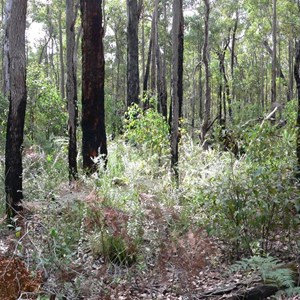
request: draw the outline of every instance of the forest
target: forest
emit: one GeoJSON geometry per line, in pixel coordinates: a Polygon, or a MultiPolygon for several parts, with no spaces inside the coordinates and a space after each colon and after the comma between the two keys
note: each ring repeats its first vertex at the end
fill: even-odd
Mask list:
{"type": "Polygon", "coordinates": [[[34,299],[41,300],[179,299],[183,300],[204,299],[300,299],[300,14],[300,0],[0,0],[0,175],[0,300],[34,299]]]}

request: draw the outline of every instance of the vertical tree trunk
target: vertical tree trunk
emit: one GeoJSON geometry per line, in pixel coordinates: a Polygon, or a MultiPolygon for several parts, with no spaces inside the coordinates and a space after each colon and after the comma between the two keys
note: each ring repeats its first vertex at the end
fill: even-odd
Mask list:
{"type": "MultiPolygon", "coordinates": [[[[152,35],[151,33],[150,37],[148,54],[147,59],[145,72],[143,82],[143,109],[145,110],[149,108],[150,107],[149,103],[148,86],[148,82],[150,71],[151,58],[152,48],[152,35]]],[[[153,22],[152,23],[153,25],[153,22]]]]}
{"type": "Polygon", "coordinates": [[[196,72],[198,67],[201,67],[201,63],[202,63],[200,60],[199,64],[198,62],[194,68],[192,75],[193,93],[191,99],[191,103],[192,117],[191,121],[192,133],[192,138],[194,137],[195,121],[196,103],[196,99],[197,95],[196,90],[196,72]]]}
{"type": "MultiPolygon", "coordinates": [[[[4,94],[4,60],[4,39],[2,36],[1,41],[1,75],[0,73],[1,78],[0,82],[1,88],[2,93],[4,94]]],[[[5,27],[4,12],[4,0],[1,0],[1,32],[3,29],[3,31],[5,30],[4,25],[5,27]]]]}
{"type": "Polygon", "coordinates": [[[69,181],[77,180],[78,176],[77,167],[77,139],[76,135],[78,119],[77,92],[77,77],[75,63],[75,26],[76,18],[74,0],[66,0],[66,26],[67,48],[67,82],[66,86],[67,104],[69,118],[68,123],[69,144],[68,151],[69,173],[69,181]]]}
{"type": "Polygon", "coordinates": [[[107,147],[105,123],[104,98],[104,77],[105,79],[104,69],[103,33],[102,20],[102,10],[101,8],[102,0],[81,0],[82,26],[83,30],[82,53],[82,141],[83,167],[88,174],[96,170],[97,164],[91,159],[101,155],[105,160],[107,155],[107,147]]]}
{"type": "Polygon", "coordinates": [[[292,40],[293,39],[289,38],[288,53],[288,57],[289,75],[289,80],[287,97],[287,101],[288,101],[292,100],[294,95],[293,90],[294,90],[293,69],[293,52],[294,52],[292,40]]]}
{"type": "MultiPolygon", "coordinates": [[[[278,0],[273,0],[273,10],[272,29],[272,39],[273,43],[272,60],[272,76],[271,95],[271,109],[273,109],[276,101],[276,73],[277,67],[276,69],[277,51],[277,18],[276,11],[277,13],[276,2],[278,0]]],[[[275,119],[275,115],[274,113],[274,117],[275,119]]]]}
{"type": "Polygon", "coordinates": [[[59,27],[59,46],[60,64],[60,86],[61,96],[63,100],[65,97],[65,74],[64,59],[63,42],[62,23],[62,11],[60,7],[59,9],[58,23],[59,27]]]}
{"type": "Polygon", "coordinates": [[[260,112],[264,113],[265,105],[264,101],[265,99],[264,93],[265,79],[265,75],[264,58],[264,53],[261,49],[260,60],[261,78],[260,90],[261,106],[262,111],[260,112]]]}
{"type": "Polygon", "coordinates": [[[198,80],[199,88],[198,86],[199,92],[199,116],[200,122],[202,121],[203,117],[203,89],[202,72],[203,74],[202,68],[202,64],[200,64],[199,69],[199,76],[198,80]]]}
{"type": "Polygon", "coordinates": [[[297,128],[296,145],[297,165],[296,172],[296,176],[299,180],[300,178],[300,40],[298,40],[296,44],[295,64],[294,67],[294,77],[296,82],[297,92],[298,105],[297,116],[296,124],[297,128]]]}
{"type": "MultiPolygon", "coordinates": [[[[234,86],[236,85],[235,80],[234,72],[235,62],[235,57],[236,39],[236,34],[238,26],[239,18],[239,11],[237,8],[236,13],[236,17],[233,30],[232,36],[231,51],[230,68],[231,72],[232,90],[231,95],[232,93],[232,101],[235,101],[235,96],[236,98],[235,91],[236,87],[234,86]]],[[[233,120],[233,115],[232,118],[233,120]]]]}
{"type": "Polygon", "coordinates": [[[157,69],[156,74],[157,76],[156,80],[157,90],[157,96],[158,110],[166,119],[167,117],[167,102],[166,83],[165,78],[163,72],[163,68],[162,63],[163,65],[162,57],[160,49],[159,40],[158,26],[159,14],[158,3],[159,5],[159,0],[155,0],[155,47],[156,65],[157,69]]]}
{"type": "Polygon", "coordinates": [[[117,25],[115,28],[116,53],[116,56],[115,61],[116,67],[115,67],[117,71],[116,74],[115,94],[113,102],[114,108],[114,116],[112,122],[113,122],[112,127],[112,137],[114,138],[118,132],[117,123],[116,117],[118,113],[117,103],[120,101],[120,87],[121,83],[120,78],[120,73],[121,53],[121,47],[119,39],[119,28],[117,25]]]}
{"type": "Polygon", "coordinates": [[[151,94],[154,95],[156,94],[156,51],[156,11],[154,10],[152,18],[151,33],[152,46],[151,55],[151,69],[150,82],[150,86],[151,94]]]}
{"type": "Polygon", "coordinates": [[[171,132],[171,167],[178,186],[179,182],[178,161],[179,128],[179,119],[182,113],[182,92],[183,58],[183,52],[184,24],[182,6],[182,0],[173,0],[173,13],[172,36],[172,109],[171,132]]]}
{"type": "Polygon", "coordinates": [[[6,211],[8,218],[13,217],[17,212],[22,210],[23,191],[22,182],[22,150],[27,93],[26,88],[26,67],[25,44],[26,13],[27,9],[27,0],[8,0],[6,10],[5,51],[5,79],[6,95],[9,100],[9,110],[7,128],[5,156],[5,180],[6,202],[6,211]]]}
{"type": "Polygon", "coordinates": [[[163,64],[163,61],[160,49],[158,53],[158,58],[160,66],[159,78],[158,78],[160,82],[159,95],[159,100],[161,107],[161,112],[165,119],[166,121],[167,119],[167,114],[168,116],[167,107],[167,89],[166,76],[166,72],[165,68],[163,64]]]}
{"type": "Polygon", "coordinates": [[[152,56],[153,40],[154,22],[154,13],[153,13],[151,25],[150,37],[149,42],[147,58],[143,80],[143,102],[144,100],[143,106],[144,110],[148,109],[150,107],[148,89],[148,83],[150,75],[151,61],[152,56]]]}
{"type": "Polygon", "coordinates": [[[127,0],[127,15],[128,19],[127,28],[127,85],[127,106],[129,106],[133,103],[139,103],[139,65],[138,67],[139,62],[138,35],[138,27],[140,12],[141,7],[136,0],[127,0]]]}
{"type": "MultiPolygon", "coordinates": [[[[162,68],[162,74],[163,80],[162,84],[163,100],[163,104],[162,113],[166,120],[167,120],[168,114],[168,107],[167,103],[168,101],[167,82],[166,78],[168,77],[166,75],[167,71],[167,65],[166,61],[167,51],[167,40],[165,37],[163,44],[163,49],[162,68]]],[[[167,29],[168,22],[167,24],[167,13],[166,0],[163,1],[163,6],[164,32],[165,32],[169,31],[167,29]]]]}
{"type": "Polygon", "coordinates": [[[210,78],[209,57],[210,57],[209,52],[209,26],[210,8],[210,4],[209,0],[204,0],[205,6],[205,24],[204,37],[203,56],[203,60],[205,71],[205,107],[204,122],[202,128],[202,142],[204,142],[207,131],[208,130],[211,116],[211,97],[210,78]]]}
{"type": "Polygon", "coordinates": [[[144,22],[145,24],[144,15],[142,18],[142,40],[141,45],[142,43],[141,48],[142,46],[141,52],[142,58],[141,56],[142,64],[142,74],[141,78],[142,78],[141,82],[142,84],[145,76],[145,47],[146,49],[145,42],[145,29],[144,22]]]}

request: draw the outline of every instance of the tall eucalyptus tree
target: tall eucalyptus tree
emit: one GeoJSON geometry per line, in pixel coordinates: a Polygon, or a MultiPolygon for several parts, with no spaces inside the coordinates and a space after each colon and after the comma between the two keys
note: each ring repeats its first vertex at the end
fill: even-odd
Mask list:
{"type": "Polygon", "coordinates": [[[77,179],[77,137],[76,135],[78,118],[77,93],[77,79],[75,61],[75,25],[77,14],[74,0],[66,0],[66,21],[67,63],[67,80],[66,87],[67,105],[69,118],[68,123],[69,144],[68,151],[69,173],[69,180],[77,179]]]}
{"type": "Polygon", "coordinates": [[[142,5],[140,1],[136,0],[127,0],[127,61],[127,106],[129,106],[133,103],[139,103],[139,63],[138,30],[139,19],[141,11],[142,5]]]}
{"type": "Polygon", "coordinates": [[[23,193],[22,180],[23,167],[22,166],[22,148],[24,132],[24,123],[25,119],[27,91],[26,86],[26,66],[25,43],[26,14],[27,12],[27,0],[8,0],[6,4],[5,37],[5,94],[9,101],[9,109],[7,127],[5,155],[5,180],[6,202],[6,211],[8,218],[15,216],[22,208],[23,193]]]}
{"type": "Polygon", "coordinates": [[[88,174],[94,172],[97,167],[96,161],[92,159],[101,156],[106,160],[107,152],[107,144],[105,122],[104,97],[104,80],[105,76],[104,67],[103,32],[102,19],[102,0],[80,0],[81,8],[83,34],[82,45],[82,143],[83,167],[88,174]]]}
{"type": "Polygon", "coordinates": [[[178,186],[179,182],[178,161],[179,155],[178,150],[179,140],[179,119],[182,114],[183,88],[183,52],[184,30],[184,20],[183,15],[182,0],[173,0],[173,12],[172,35],[172,106],[171,135],[171,167],[178,186]]]}

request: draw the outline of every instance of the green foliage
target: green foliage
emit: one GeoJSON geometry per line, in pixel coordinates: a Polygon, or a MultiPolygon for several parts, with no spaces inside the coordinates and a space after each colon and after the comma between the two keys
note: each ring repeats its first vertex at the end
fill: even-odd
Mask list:
{"type": "Polygon", "coordinates": [[[116,99],[115,98],[110,96],[111,95],[106,95],[105,102],[105,108],[106,130],[107,134],[112,136],[113,138],[117,136],[118,136],[121,131],[122,127],[123,111],[122,101],[116,101],[116,99]]]}
{"type": "Polygon", "coordinates": [[[133,240],[127,237],[125,238],[120,234],[115,235],[111,233],[107,230],[103,230],[99,233],[95,234],[90,237],[90,245],[92,252],[95,257],[101,256],[110,262],[125,266],[129,266],[136,262],[138,251],[138,239],[133,240]]]}
{"type": "Polygon", "coordinates": [[[289,150],[287,142],[284,146],[284,150],[281,142],[276,142],[276,140],[272,135],[274,129],[268,127],[251,131],[251,142],[246,145],[246,155],[243,159],[236,161],[229,161],[217,172],[208,179],[206,187],[203,189],[201,194],[204,200],[204,206],[210,217],[208,229],[213,232],[228,239],[238,248],[247,249],[251,254],[260,249],[268,251],[269,243],[278,228],[286,229],[293,228],[296,224],[296,220],[290,217],[295,205],[294,199],[297,194],[297,190],[292,181],[293,176],[291,160],[282,154],[289,150]]]}
{"type": "Polygon", "coordinates": [[[262,280],[265,284],[275,285],[279,288],[293,288],[295,283],[294,278],[295,274],[294,271],[287,267],[277,259],[273,257],[269,256],[264,257],[258,256],[254,256],[250,258],[245,258],[237,262],[231,266],[231,272],[240,272],[245,273],[245,272],[253,274],[259,275],[262,280]]]}
{"type": "MultiPolygon", "coordinates": [[[[241,145],[246,152],[238,160],[231,153],[227,152],[220,153],[215,150],[203,151],[197,147],[190,138],[184,137],[180,151],[182,153],[180,162],[181,188],[177,195],[181,204],[185,206],[183,211],[188,215],[196,214],[201,226],[205,226],[210,234],[218,236],[235,249],[236,253],[247,251],[252,255],[256,253],[267,253],[272,247],[272,242],[275,238],[279,230],[290,232],[297,230],[299,220],[295,212],[299,205],[298,189],[295,183],[293,170],[295,163],[295,133],[293,116],[288,116],[286,125],[281,128],[271,125],[267,120],[262,124],[254,125],[250,123],[237,129],[233,129],[240,138],[241,145]]],[[[283,115],[292,114],[294,104],[290,104],[283,113],[283,115]]]]}
{"type": "Polygon", "coordinates": [[[26,118],[25,134],[32,140],[39,144],[43,144],[49,140],[53,136],[63,136],[66,134],[67,122],[66,103],[61,98],[59,92],[50,79],[45,75],[41,66],[35,64],[31,64],[28,68],[27,84],[28,86],[28,102],[26,118]]]}
{"type": "Polygon", "coordinates": [[[128,110],[125,116],[124,121],[125,138],[132,144],[142,148],[142,149],[146,155],[156,155],[159,157],[168,153],[169,146],[168,139],[168,126],[165,120],[162,115],[152,108],[148,109],[143,112],[141,108],[137,105],[132,105],[128,110]]]}

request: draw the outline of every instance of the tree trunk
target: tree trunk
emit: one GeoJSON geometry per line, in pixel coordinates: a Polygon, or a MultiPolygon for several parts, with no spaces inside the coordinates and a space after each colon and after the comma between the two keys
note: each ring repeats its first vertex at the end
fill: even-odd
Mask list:
{"type": "Polygon", "coordinates": [[[221,50],[218,54],[220,66],[220,72],[222,76],[224,81],[224,85],[225,93],[226,97],[224,97],[224,101],[223,110],[224,114],[223,117],[226,121],[226,103],[228,106],[228,111],[229,117],[231,122],[233,118],[232,107],[231,108],[232,103],[231,99],[230,90],[228,79],[226,74],[225,65],[225,52],[228,46],[228,44],[227,44],[222,51],[221,50]]]}
{"type": "Polygon", "coordinates": [[[5,51],[5,79],[6,95],[9,101],[9,110],[7,128],[5,156],[5,180],[6,202],[6,212],[9,219],[22,210],[23,191],[22,184],[22,150],[27,93],[26,86],[26,67],[25,44],[26,13],[27,9],[27,0],[8,0],[6,10],[5,51]]]}
{"type": "Polygon", "coordinates": [[[151,26],[151,30],[149,44],[149,48],[147,58],[146,67],[144,76],[143,81],[143,109],[145,110],[149,108],[150,107],[148,91],[148,83],[150,71],[150,67],[151,63],[153,38],[154,22],[154,17],[153,15],[151,26]]]}
{"type": "MultiPolygon", "coordinates": [[[[272,76],[271,95],[271,109],[274,109],[274,107],[276,100],[276,73],[277,67],[276,69],[277,51],[277,17],[276,12],[277,10],[276,5],[276,1],[278,0],[273,0],[273,11],[272,30],[272,39],[273,43],[272,60],[272,76]]],[[[275,114],[273,118],[275,119],[275,114]]]]}
{"type": "Polygon", "coordinates": [[[139,103],[139,64],[138,33],[138,27],[140,12],[140,6],[136,0],[127,0],[127,15],[128,19],[127,30],[127,87],[127,106],[129,106],[133,103],[139,103]]]}
{"type": "Polygon", "coordinates": [[[161,65],[159,80],[160,78],[160,91],[159,96],[161,107],[161,112],[165,119],[166,121],[167,119],[167,114],[168,116],[167,107],[167,91],[166,74],[166,70],[164,64],[163,66],[163,61],[162,56],[160,51],[159,49],[158,57],[159,63],[160,61],[160,67],[161,65]]]}
{"type": "Polygon", "coordinates": [[[289,101],[293,99],[294,95],[294,87],[293,82],[294,84],[293,77],[293,45],[291,37],[290,39],[289,37],[288,55],[289,74],[289,83],[288,88],[287,101],[289,101]]]}
{"type": "Polygon", "coordinates": [[[156,91],[156,21],[155,10],[154,10],[152,19],[151,34],[152,45],[151,56],[151,66],[150,85],[151,95],[155,95],[156,91]]]}
{"type": "Polygon", "coordinates": [[[205,24],[204,37],[203,56],[203,60],[205,71],[205,106],[204,123],[202,127],[202,142],[204,142],[206,133],[207,133],[209,126],[211,115],[211,97],[210,78],[209,57],[210,57],[209,52],[209,25],[210,9],[210,5],[209,0],[204,0],[205,6],[205,24]]]}
{"type": "Polygon", "coordinates": [[[75,63],[75,26],[76,18],[74,0],[66,0],[66,26],[67,48],[67,82],[66,86],[67,104],[69,118],[68,123],[69,144],[68,151],[69,173],[69,178],[70,182],[78,179],[77,164],[77,139],[76,134],[78,119],[77,92],[77,77],[75,63]]]}
{"type": "Polygon", "coordinates": [[[171,132],[171,166],[177,185],[179,184],[178,159],[179,130],[179,119],[182,113],[182,92],[183,58],[183,52],[184,24],[182,6],[182,0],[173,0],[173,13],[172,36],[172,109],[171,132]]]}
{"type": "Polygon", "coordinates": [[[105,123],[104,98],[104,77],[105,79],[104,68],[103,33],[102,20],[102,12],[101,8],[102,0],[81,0],[82,27],[83,29],[82,52],[82,139],[83,167],[88,174],[97,170],[97,163],[92,159],[101,155],[106,161],[107,151],[107,147],[105,123]]]}
{"type": "Polygon", "coordinates": [[[298,104],[297,117],[296,126],[297,130],[296,143],[297,166],[296,171],[296,176],[299,180],[300,178],[300,40],[297,41],[296,48],[295,60],[294,71],[294,75],[296,83],[297,90],[298,104]]]}
{"type": "Polygon", "coordinates": [[[60,82],[61,82],[60,86],[61,96],[63,100],[65,97],[65,74],[64,59],[63,42],[62,23],[62,11],[59,7],[58,26],[59,24],[59,46],[60,64],[60,82]]]}

